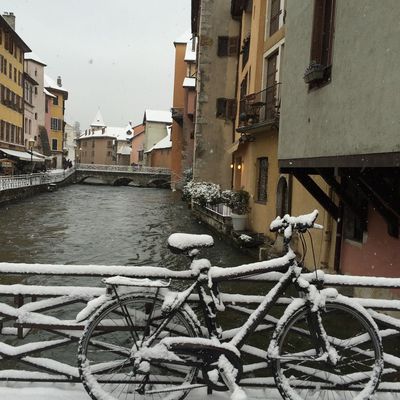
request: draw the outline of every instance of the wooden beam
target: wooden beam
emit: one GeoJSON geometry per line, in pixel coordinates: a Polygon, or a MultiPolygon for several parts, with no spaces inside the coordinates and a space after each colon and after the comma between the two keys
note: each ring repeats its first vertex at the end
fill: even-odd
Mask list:
{"type": "Polygon", "coordinates": [[[359,207],[355,203],[351,197],[346,191],[342,185],[336,180],[334,176],[327,173],[321,169],[317,169],[320,175],[325,181],[337,194],[343,202],[343,203],[347,205],[356,216],[362,220],[365,218],[359,207]]]}
{"type": "Polygon", "coordinates": [[[339,218],[339,209],[330,198],[326,194],[315,182],[308,174],[297,172],[293,174],[295,177],[304,187],[321,205],[337,222],[339,218]]]}
{"type": "Polygon", "coordinates": [[[388,226],[388,234],[393,237],[399,238],[399,218],[389,209],[385,205],[375,191],[366,184],[363,179],[359,176],[350,176],[348,179],[350,180],[362,190],[371,202],[378,212],[385,220],[388,226]]]}
{"type": "Polygon", "coordinates": [[[376,174],[379,171],[373,170],[368,172],[368,174],[364,174],[359,176],[359,178],[363,183],[385,206],[389,210],[394,214],[400,219],[400,197],[398,196],[396,191],[397,187],[393,187],[384,180],[385,176],[380,176],[376,174]]]}

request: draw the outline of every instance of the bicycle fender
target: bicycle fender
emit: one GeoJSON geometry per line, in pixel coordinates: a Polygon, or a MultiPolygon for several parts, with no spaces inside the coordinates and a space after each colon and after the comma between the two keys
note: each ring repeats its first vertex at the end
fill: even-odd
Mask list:
{"type": "Polygon", "coordinates": [[[84,309],[81,310],[77,315],[75,319],[76,322],[81,322],[85,320],[90,316],[105,303],[111,300],[113,298],[108,294],[104,294],[89,301],[84,309]]]}

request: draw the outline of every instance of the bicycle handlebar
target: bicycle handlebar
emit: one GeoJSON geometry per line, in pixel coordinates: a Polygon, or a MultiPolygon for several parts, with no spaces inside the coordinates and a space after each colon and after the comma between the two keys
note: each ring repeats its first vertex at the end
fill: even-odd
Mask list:
{"type": "Polygon", "coordinates": [[[270,227],[270,232],[282,231],[286,229],[287,227],[291,226],[292,230],[297,230],[304,233],[307,229],[312,228],[323,229],[324,226],[314,223],[318,216],[318,210],[314,210],[311,214],[301,215],[297,217],[291,216],[287,214],[281,218],[279,216],[271,222],[270,227]]]}

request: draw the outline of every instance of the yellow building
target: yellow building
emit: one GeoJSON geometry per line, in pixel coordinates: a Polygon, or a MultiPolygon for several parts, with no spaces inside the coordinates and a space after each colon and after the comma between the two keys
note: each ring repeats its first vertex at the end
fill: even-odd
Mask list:
{"type": "Polygon", "coordinates": [[[62,85],[62,81],[60,76],[58,77],[56,82],[51,78],[45,74],[44,81],[44,88],[53,95],[49,110],[50,116],[50,126],[45,128],[48,128],[50,146],[53,157],[52,166],[56,168],[63,168],[63,144],[65,123],[64,119],[65,109],[65,102],[68,98],[68,92],[62,85]]]}
{"type": "Polygon", "coordinates": [[[241,48],[239,64],[237,100],[238,100],[235,141],[230,150],[232,154],[233,182],[233,189],[243,189],[249,192],[251,197],[250,203],[251,209],[248,222],[250,229],[257,232],[263,232],[272,237],[268,230],[269,222],[279,214],[283,214],[289,211],[289,194],[287,190],[282,191],[282,198],[278,201],[277,196],[278,181],[280,187],[288,187],[287,177],[280,176],[277,159],[279,120],[281,74],[281,65],[283,53],[285,28],[283,18],[284,12],[280,1],[255,0],[251,2],[242,2],[241,27],[241,48]],[[276,210],[278,202],[280,209],[276,210]]]}
{"type": "Polygon", "coordinates": [[[15,172],[16,164],[21,160],[29,161],[29,155],[25,152],[24,141],[23,118],[24,114],[23,85],[24,57],[24,53],[31,51],[25,43],[14,30],[15,18],[12,13],[5,15],[8,21],[0,15],[0,153],[1,171],[9,173],[15,172]]]}
{"type": "MultiPolygon", "coordinates": [[[[250,211],[248,221],[248,228],[253,231],[263,233],[273,242],[276,238],[276,234],[269,231],[269,224],[278,215],[289,213],[293,215],[308,213],[315,209],[320,209],[319,222],[329,227],[323,232],[313,232],[314,242],[318,264],[327,267],[332,267],[333,263],[331,248],[334,244],[330,240],[332,222],[327,213],[293,176],[280,173],[278,165],[278,149],[281,97],[281,88],[285,83],[282,78],[282,70],[285,41],[285,17],[286,13],[284,0],[255,0],[251,2],[233,1],[234,9],[241,20],[241,47],[238,72],[237,96],[238,106],[235,129],[235,141],[229,150],[232,154],[232,185],[235,190],[244,189],[250,193],[250,211]]],[[[316,182],[322,190],[327,191],[329,187],[321,181],[316,182]]],[[[306,259],[306,265],[312,266],[311,251],[306,259]]]]}

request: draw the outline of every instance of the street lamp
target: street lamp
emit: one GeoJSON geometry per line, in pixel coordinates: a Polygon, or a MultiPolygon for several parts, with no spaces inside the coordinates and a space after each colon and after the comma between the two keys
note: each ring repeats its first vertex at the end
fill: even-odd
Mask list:
{"type": "MultiPolygon", "coordinates": [[[[31,159],[31,176],[33,173],[33,147],[35,143],[34,139],[33,138],[29,138],[28,140],[28,144],[30,149],[31,159]]],[[[32,184],[32,175],[31,177],[31,186],[32,184]]]]}

